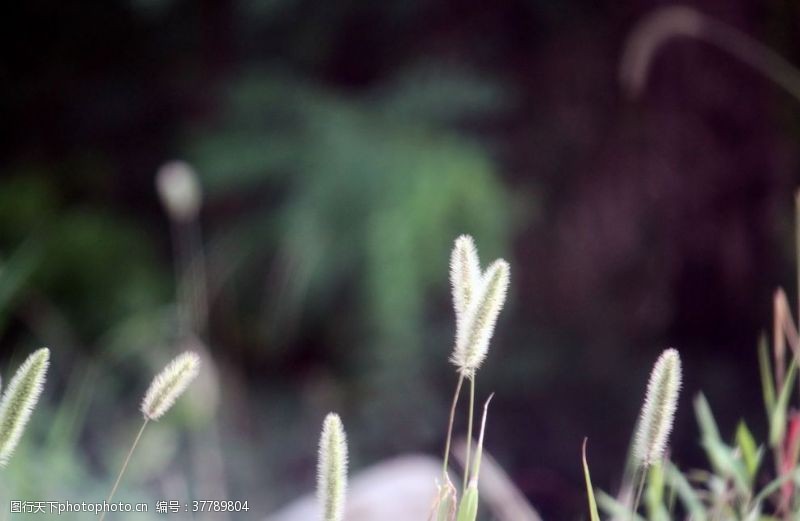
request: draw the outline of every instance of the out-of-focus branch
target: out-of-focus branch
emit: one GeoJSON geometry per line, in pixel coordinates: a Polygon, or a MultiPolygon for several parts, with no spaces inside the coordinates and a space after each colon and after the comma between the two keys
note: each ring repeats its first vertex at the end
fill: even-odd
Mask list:
{"type": "Polygon", "coordinates": [[[680,37],[686,37],[705,41],[730,54],[782,87],[795,98],[800,101],[800,71],[776,52],[732,26],[707,16],[692,8],[683,6],[670,6],[654,10],[637,23],[625,43],[620,63],[619,79],[624,91],[632,98],[638,98],[644,89],[651,66],[658,51],[670,40],[680,37]]]}

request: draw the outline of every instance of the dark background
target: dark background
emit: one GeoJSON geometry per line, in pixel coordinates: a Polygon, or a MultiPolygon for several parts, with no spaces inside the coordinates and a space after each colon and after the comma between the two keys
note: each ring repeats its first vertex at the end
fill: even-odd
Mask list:
{"type": "MultiPolygon", "coordinates": [[[[549,519],[574,519],[584,513],[579,443],[589,435],[594,483],[614,491],[652,362],[667,345],[681,350],[686,380],[673,439],[673,458],[682,466],[704,465],[690,399],[703,389],[727,437],[741,417],[763,438],[765,427],[754,348],[760,331],[771,326],[772,292],[783,285],[794,303],[793,193],[798,183],[798,101],[730,56],[702,42],[672,40],[657,54],[647,86],[638,101],[626,98],[617,80],[622,45],[637,21],[661,2],[439,1],[366,2],[133,0],[92,2],[11,2],[0,17],[0,265],[0,362],[4,378],[35,346],[50,345],[54,359],[44,401],[4,482],[16,495],[102,497],[139,421],[136,405],[153,372],[177,352],[171,226],[154,190],[154,174],[164,161],[182,157],[196,168],[203,183],[202,234],[209,279],[210,315],[204,336],[218,373],[210,395],[152,433],[138,476],[181,474],[182,437],[203,422],[217,421],[228,489],[267,512],[312,486],[318,424],[329,408],[340,411],[349,430],[354,469],[406,452],[440,453],[455,374],[447,362],[454,332],[446,266],[453,239],[460,233],[474,234],[484,262],[503,255],[512,265],[512,290],[478,383],[479,394],[496,391],[486,444],[536,507],[549,519]]],[[[798,63],[798,5],[789,1],[736,1],[693,2],[698,9],[741,30],[798,63]]]]}

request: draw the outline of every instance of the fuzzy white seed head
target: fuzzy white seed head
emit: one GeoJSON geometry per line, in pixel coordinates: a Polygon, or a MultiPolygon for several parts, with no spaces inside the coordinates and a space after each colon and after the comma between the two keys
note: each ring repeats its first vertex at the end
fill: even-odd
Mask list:
{"type": "Polygon", "coordinates": [[[5,466],[13,453],[43,389],[49,364],[50,349],[42,348],[31,354],[19,368],[10,382],[0,401],[0,467],[5,466]]]}
{"type": "Polygon", "coordinates": [[[196,353],[190,352],[184,352],[173,360],[155,377],[147,391],[141,405],[141,410],[147,420],[157,420],[166,413],[199,373],[200,359],[196,353]]]}
{"type": "Polygon", "coordinates": [[[480,284],[481,276],[478,253],[472,237],[468,235],[461,235],[456,239],[450,261],[450,278],[454,308],[456,315],[457,323],[460,321],[480,284]]]}
{"type": "Polygon", "coordinates": [[[647,388],[646,395],[634,441],[634,455],[637,461],[644,467],[648,467],[663,457],[672,427],[677,406],[682,377],[680,356],[676,349],[667,349],[661,355],[656,362],[651,373],[647,388]]]}
{"type": "Polygon", "coordinates": [[[340,418],[336,413],[331,413],[325,418],[319,444],[317,493],[322,513],[322,521],[343,521],[344,513],[347,478],[348,452],[345,432],[340,418]]]}
{"type": "Polygon", "coordinates": [[[456,344],[451,361],[458,369],[461,374],[467,377],[472,377],[487,355],[490,342],[498,316],[504,304],[510,280],[510,268],[506,261],[499,259],[490,265],[483,275],[475,296],[470,302],[463,316],[463,320],[456,333],[456,344]]]}
{"type": "Polygon", "coordinates": [[[190,165],[182,161],[172,161],[163,165],[158,171],[156,178],[156,187],[162,203],[172,218],[177,221],[190,221],[196,217],[200,208],[202,197],[201,188],[195,172],[190,165]]]}

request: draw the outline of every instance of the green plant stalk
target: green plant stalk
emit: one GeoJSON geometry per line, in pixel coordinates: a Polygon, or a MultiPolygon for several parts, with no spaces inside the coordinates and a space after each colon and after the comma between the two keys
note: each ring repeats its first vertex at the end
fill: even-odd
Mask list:
{"type": "Polygon", "coordinates": [[[483,446],[486,423],[488,412],[488,407],[495,393],[491,393],[484,404],[478,443],[476,451],[475,458],[471,475],[471,480],[470,484],[474,482],[477,485],[480,473],[480,468],[483,450],[483,446]]]}
{"type": "Polygon", "coordinates": [[[590,519],[592,521],[600,521],[597,505],[592,484],[586,456],[586,452],[587,438],[584,438],[582,452],[582,461],[585,481],[589,505],[590,519]]]}
{"type": "Polygon", "coordinates": [[[636,494],[634,501],[632,505],[631,514],[631,519],[634,519],[640,503],[647,475],[647,469],[640,469],[640,476],[636,494]]]}
{"type": "Polygon", "coordinates": [[[463,383],[464,378],[463,374],[459,374],[459,377],[454,395],[451,407],[448,427],[445,450],[443,461],[443,479],[445,483],[449,482],[449,477],[447,471],[450,452],[455,413],[459,396],[463,383]]]}
{"type": "Polygon", "coordinates": [[[479,501],[478,481],[480,469],[488,408],[494,394],[493,392],[488,398],[484,405],[478,444],[474,456],[475,462],[469,479],[468,486],[465,488],[463,497],[460,505],[458,511],[457,521],[475,521],[477,517],[479,501]]]}
{"type": "Polygon", "coordinates": [[[470,485],[465,492],[458,510],[457,521],[475,521],[477,517],[479,498],[479,493],[476,485],[470,485]]]}
{"type": "Polygon", "coordinates": [[[775,385],[772,374],[771,361],[770,363],[768,343],[766,335],[762,333],[760,336],[758,346],[758,354],[760,377],[762,385],[762,393],[768,421],[771,419],[776,400],[776,394],[775,385]]]}
{"type": "Polygon", "coordinates": [[[448,479],[442,486],[439,491],[439,497],[437,498],[436,513],[436,521],[452,521],[455,519],[457,506],[456,499],[457,501],[455,488],[448,479]]]}
{"type": "MultiPolygon", "coordinates": [[[[646,489],[643,493],[643,500],[646,510],[648,519],[655,521],[662,521],[671,519],[668,515],[669,510],[665,505],[665,479],[663,466],[659,461],[648,467],[647,472],[648,476],[646,489]]],[[[667,497],[667,505],[671,498],[667,497]]]]}
{"type": "Polygon", "coordinates": [[[471,451],[474,408],[475,394],[475,374],[469,377],[470,385],[470,394],[468,418],[466,455],[464,467],[463,488],[464,494],[466,494],[469,476],[470,476],[471,451]]]}
{"type": "MultiPolygon", "coordinates": [[[[106,502],[110,503],[130,462],[130,461],[135,450],[150,419],[145,417],[144,421],[125,459],[122,467],[119,473],[106,502]]],[[[104,510],[99,519],[99,521],[103,521],[107,512],[104,510]]]]}
{"type": "Polygon", "coordinates": [[[783,387],[780,391],[770,418],[769,439],[769,443],[773,450],[773,455],[776,472],[777,475],[781,475],[782,471],[781,460],[782,462],[782,448],[785,440],[788,406],[797,371],[797,359],[793,356],[783,387]]]}

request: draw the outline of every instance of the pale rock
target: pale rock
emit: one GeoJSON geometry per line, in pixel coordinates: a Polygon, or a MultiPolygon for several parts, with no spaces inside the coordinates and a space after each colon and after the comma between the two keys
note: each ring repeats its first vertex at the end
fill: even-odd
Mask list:
{"type": "MultiPolygon", "coordinates": [[[[345,516],[345,521],[392,521],[427,520],[436,492],[436,483],[441,477],[441,460],[421,455],[409,455],[392,459],[367,468],[351,476],[347,494],[345,516]]],[[[267,517],[265,521],[316,521],[321,518],[315,494],[307,494],[291,503],[272,515],[267,517]]]]}

